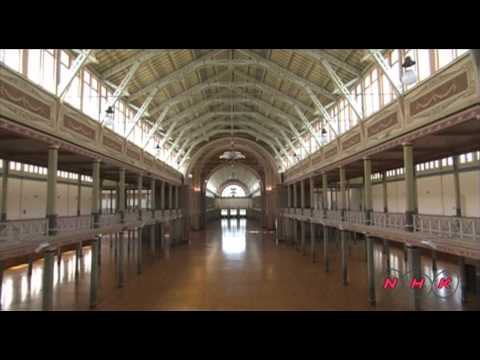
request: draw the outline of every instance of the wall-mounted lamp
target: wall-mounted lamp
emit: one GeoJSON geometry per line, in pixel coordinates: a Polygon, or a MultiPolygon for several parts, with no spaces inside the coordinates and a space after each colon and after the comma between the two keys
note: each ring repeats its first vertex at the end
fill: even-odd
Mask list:
{"type": "Polygon", "coordinates": [[[267,186],[266,189],[266,191],[272,191],[272,187],[271,186],[267,186]]]}
{"type": "Polygon", "coordinates": [[[193,188],[194,192],[200,192],[200,187],[195,187],[193,188]]]}

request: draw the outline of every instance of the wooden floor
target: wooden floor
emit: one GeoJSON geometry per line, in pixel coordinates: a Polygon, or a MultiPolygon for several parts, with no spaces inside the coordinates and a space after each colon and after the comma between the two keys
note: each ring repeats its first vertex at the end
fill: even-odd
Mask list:
{"type": "MultiPolygon", "coordinates": [[[[98,310],[414,310],[409,289],[383,290],[382,285],[385,277],[386,263],[380,242],[375,245],[375,266],[377,285],[377,305],[373,307],[367,304],[367,269],[364,257],[363,241],[351,242],[351,252],[348,258],[349,269],[349,284],[345,286],[341,284],[340,263],[340,250],[333,240],[329,249],[331,256],[330,272],[325,273],[320,245],[318,250],[319,260],[313,264],[309,254],[304,255],[293,247],[282,243],[276,248],[271,233],[263,232],[255,222],[236,219],[225,219],[220,222],[211,223],[204,232],[192,233],[190,245],[183,245],[173,248],[168,259],[158,253],[153,257],[146,242],[143,247],[145,255],[144,273],[137,276],[134,257],[131,250],[127,267],[125,285],[122,289],[117,289],[114,267],[114,252],[108,239],[103,242],[98,310]]],[[[86,246],[78,277],[75,276],[75,252],[64,254],[60,268],[55,268],[54,310],[88,310],[90,249],[86,246]]],[[[1,302],[3,310],[41,310],[42,260],[35,262],[32,279],[28,281],[26,265],[5,270],[1,302]]],[[[478,297],[470,293],[466,305],[460,305],[460,289],[449,299],[441,299],[431,293],[422,298],[420,310],[452,310],[479,309],[478,297]]],[[[403,250],[391,246],[391,266],[404,272],[403,250]]],[[[452,272],[458,270],[455,264],[440,260],[438,264],[438,270],[447,269],[452,272]]],[[[422,270],[431,276],[430,259],[422,255],[422,270]]]]}

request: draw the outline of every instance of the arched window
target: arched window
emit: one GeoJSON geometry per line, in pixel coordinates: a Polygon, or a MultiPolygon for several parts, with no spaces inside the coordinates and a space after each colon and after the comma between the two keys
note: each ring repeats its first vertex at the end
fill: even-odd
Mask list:
{"type": "Polygon", "coordinates": [[[244,197],[246,196],[245,192],[243,188],[237,185],[229,185],[225,187],[221,195],[223,197],[244,197]]]}

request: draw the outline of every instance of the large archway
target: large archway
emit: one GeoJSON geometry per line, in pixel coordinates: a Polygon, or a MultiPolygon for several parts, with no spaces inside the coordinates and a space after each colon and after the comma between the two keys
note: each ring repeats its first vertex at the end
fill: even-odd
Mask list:
{"type": "Polygon", "coordinates": [[[187,176],[187,184],[190,191],[190,199],[189,203],[192,229],[197,230],[203,229],[205,225],[205,217],[206,205],[205,198],[207,182],[211,175],[216,171],[227,166],[231,166],[231,162],[223,160],[220,158],[225,151],[231,150],[233,140],[235,144],[235,150],[240,152],[245,158],[239,159],[234,161],[236,167],[248,169],[258,177],[261,193],[260,206],[262,214],[262,225],[268,229],[272,229],[277,210],[277,198],[276,194],[278,185],[280,181],[275,160],[272,156],[265,148],[254,141],[244,138],[237,137],[233,138],[222,138],[214,140],[198,148],[192,158],[186,172],[187,176]]]}

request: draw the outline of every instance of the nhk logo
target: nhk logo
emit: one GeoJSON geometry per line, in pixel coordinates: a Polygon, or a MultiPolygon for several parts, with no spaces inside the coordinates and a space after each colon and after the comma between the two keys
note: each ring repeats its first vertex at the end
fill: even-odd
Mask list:
{"type": "Polygon", "coordinates": [[[426,274],[419,277],[413,276],[412,272],[403,273],[399,270],[395,269],[391,269],[390,274],[385,277],[382,288],[387,289],[407,288],[423,290],[421,294],[427,296],[432,292],[438,297],[443,298],[447,298],[453,295],[459,287],[460,281],[460,277],[457,273],[445,270],[442,270],[438,272],[432,277],[426,274]]]}

